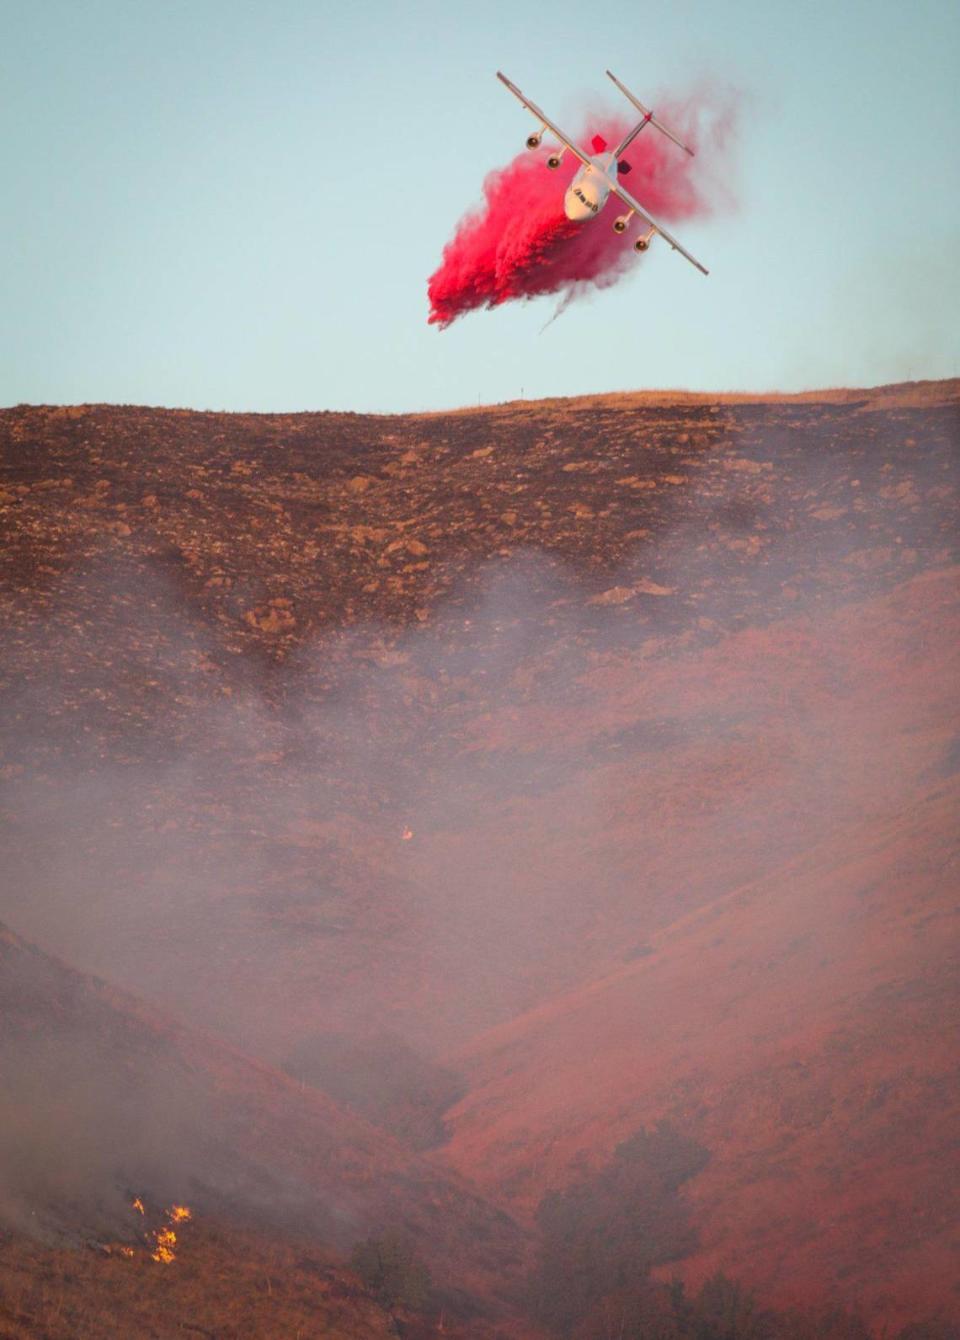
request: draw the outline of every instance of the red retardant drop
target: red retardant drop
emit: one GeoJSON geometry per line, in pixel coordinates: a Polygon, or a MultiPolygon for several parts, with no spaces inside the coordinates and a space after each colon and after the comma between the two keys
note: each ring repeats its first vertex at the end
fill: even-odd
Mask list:
{"type": "MultiPolygon", "coordinates": [[[[429,322],[444,327],[471,310],[495,307],[510,300],[560,292],[566,302],[592,288],[606,288],[643,259],[631,245],[646,227],[635,215],[624,235],[613,232],[613,219],[627,209],[612,193],[598,216],[583,224],[565,218],[563,196],[580,165],[568,151],[559,170],[551,171],[545,162],[554,149],[548,131],[539,150],[522,152],[507,167],[490,172],[483,184],[483,206],[462,218],[452,239],[444,249],[441,264],[428,281],[429,322]]],[[[697,151],[694,159],[648,126],[623,154],[631,170],[623,184],[650,213],[666,225],[710,216],[720,203],[729,203],[729,188],[719,186],[725,150],[732,139],[736,108],[734,98],[703,95],[684,103],[658,105],[657,114],[697,151]]],[[[611,147],[620,143],[635,121],[592,116],[587,130],[572,137],[578,145],[600,135],[611,147]]]]}

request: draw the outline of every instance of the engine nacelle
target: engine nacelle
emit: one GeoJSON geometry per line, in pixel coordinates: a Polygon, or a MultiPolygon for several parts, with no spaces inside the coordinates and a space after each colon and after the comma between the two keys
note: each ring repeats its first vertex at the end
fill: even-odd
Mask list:
{"type": "Polygon", "coordinates": [[[614,220],[613,227],[614,231],[618,234],[623,234],[626,230],[629,221],[628,216],[619,216],[614,220]]]}
{"type": "Polygon", "coordinates": [[[646,252],[649,248],[651,239],[651,235],[638,237],[634,244],[634,249],[639,253],[646,252]]]}
{"type": "Polygon", "coordinates": [[[547,160],[547,167],[553,170],[560,168],[561,158],[563,156],[554,153],[549,156],[547,160]]]}
{"type": "Polygon", "coordinates": [[[526,147],[531,150],[535,150],[541,145],[542,133],[531,133],[526,140],[526,147]]]}

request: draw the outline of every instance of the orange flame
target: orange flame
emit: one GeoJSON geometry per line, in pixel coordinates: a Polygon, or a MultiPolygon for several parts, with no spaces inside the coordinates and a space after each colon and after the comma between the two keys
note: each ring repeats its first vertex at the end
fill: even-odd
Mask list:
{"type": "MultiPolygon", "coordinates": [[[[155,1248],[151,1255],[153,1260],[167,1264],[173,1262],[176,1258],[175,1248],[177,1244],[177,1237],[173,1227],[167,1226],[157,1230],[154,1236],[155,1248]]],[[[185,1205],[174,1204],[165,1211],[169,1224],[189,1222],[192,1218],[192,1211],[185,1205]]]]}
{"type": "Polygon", "coordinates": [[[412,839],[414,835],[413,830],[408,826],[403,829],[401,836],[401,840],[408,841],[412,839]]]}
{"type": "MultiPolygon", "coordinates": [[[[168,1223],[147,1235],[152,1241],[153,1249],[150,1254],[152,1260],[166,1264],[173,1262],[176,1258],[177,1235],[171,1225],[188,1223],[192,1218],[191,1208],[181,1204],[173,1204],[164,1212],[168,1223]]],[[[141,1198],[137,1196],[131,1204],[144,1217],[147,1211],[141,1198]]],[[[124,1256],[134,1256],[133,1248],[119,1248],[124,1256]]]]}
{"type": "Polygon", "coordinates": [[[176,1234],[171,1228],[167,1227],[158,1230],[155,1237],[155,1248],[150,1257],[155,1261],[165,1263],[172,1263],[176,1258],[174,1249],[177,1241],[176,1234]]]}
{"type": "Polygon", "coordinates": [[[100,1248],[104,1255],[111,1257],[118,1256],[129,1260],[135,1256],[135,1251],[134,1247],[126,1244],[116,1243],[101,1243],[100,1248]]]}

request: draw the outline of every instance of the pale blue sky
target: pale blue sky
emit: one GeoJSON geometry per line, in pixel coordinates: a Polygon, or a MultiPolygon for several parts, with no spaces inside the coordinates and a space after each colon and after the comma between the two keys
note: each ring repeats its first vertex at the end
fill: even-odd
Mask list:
{"type": "Polygon", "coordinates": [[[376,1],[362,6],[293,0],[0,0],[0,403],[102,401],[249,410],[404,410],[641,387],[785,389],[960,373],[960,6],[924,0],[639,3],[519,5],[498,0],[479,5],[376,1]],[[524,113],[494,79],[499,66],[564,125],[599,94],[619,107],[602,71],[609,65],[642,97],[689,89],[705,76],[740,88],[744,97],[735,216],[676,229],[713,271],[707,280],[662,246],[619,285],[578,304],[542,333],[556,299],[471,314],[445,332],[427,326],[426,283],[460,215],[478,200],[484,174],[516,154],[530,128],[524,113]]]}

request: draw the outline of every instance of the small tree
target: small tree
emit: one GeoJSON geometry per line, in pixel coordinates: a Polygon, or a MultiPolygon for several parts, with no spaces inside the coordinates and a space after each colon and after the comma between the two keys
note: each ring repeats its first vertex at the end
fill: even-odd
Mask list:
{"type": "MultiPolygon", "coordinates": [[[[617,1148],[609,1165],[563,1190],[547,1193],[536,1212],[541,1238],[539,1259],[528,1285],[528,1302],[538,1319],[561,1336],[579,1335],[589,1317],[596,1316],[601,1329],[609,1324],[597,1310],[607,1297],[641,1296],[651,1268],[682,1257],[691,1251],[696,1241],[687,1206],[680,1193],[681,1186],[706,1164],[709,1154],[702,1146],[663,1121],[651,1130],[640,1130],[617,1148]]],[[[624,1335],[629,1334],[628,1313],[624,1310],[624,1335]]]]}
{"type": "Polygon", "coordinates": [[[753,1294],[723,1274],[718,1273],[704,1283],[696,1296],[684,1307],[681,1299],[683,1334],[694,1340],[765,1340],[770,1333],[767,1321],[758,1310],[753,1294]]]}
{"type": "Polygon", "coordinates": [[[399,1308],[421,1309],[428,1300],[431,1282],[428,1269],[409,1242],[395,1234],[388,1234],[381,1238],[371,1238],[356,1244],[351,1255],[351,1265],[377,1302],[392,1314],[399,1308]]]}
{"type": "MultiPolygon", "coordinates": [[[[799,1332],[800,1340],[806,1340],[806,1336],[810,1335],[810,1340],[872,1340],[873,1332],[861,1316],[844,1308],[829,1308],[825,1311],[815,1312],[807,1319],[810,1330],[799,1332]]],[[[796,1332],[782,1325],[777,1332],[777,1340],[782,1336],[787,1340],[794,1340],[796,1332]]]]}
{"type": "Polygon", "coordinates": [[[645,1280],[640,1283],[607,1295],[576,1327],[577,1340],[682,1340],[682,1332],[671,1305],[670,1291],[661,1284],[645,1280]]]}
{"type": "Polygon", "coordinates": [[[897,1333],[896,1340],[960,1340],[960,1326],[940,1318],[935,1318],[909,1324],[897,1333]]]}

